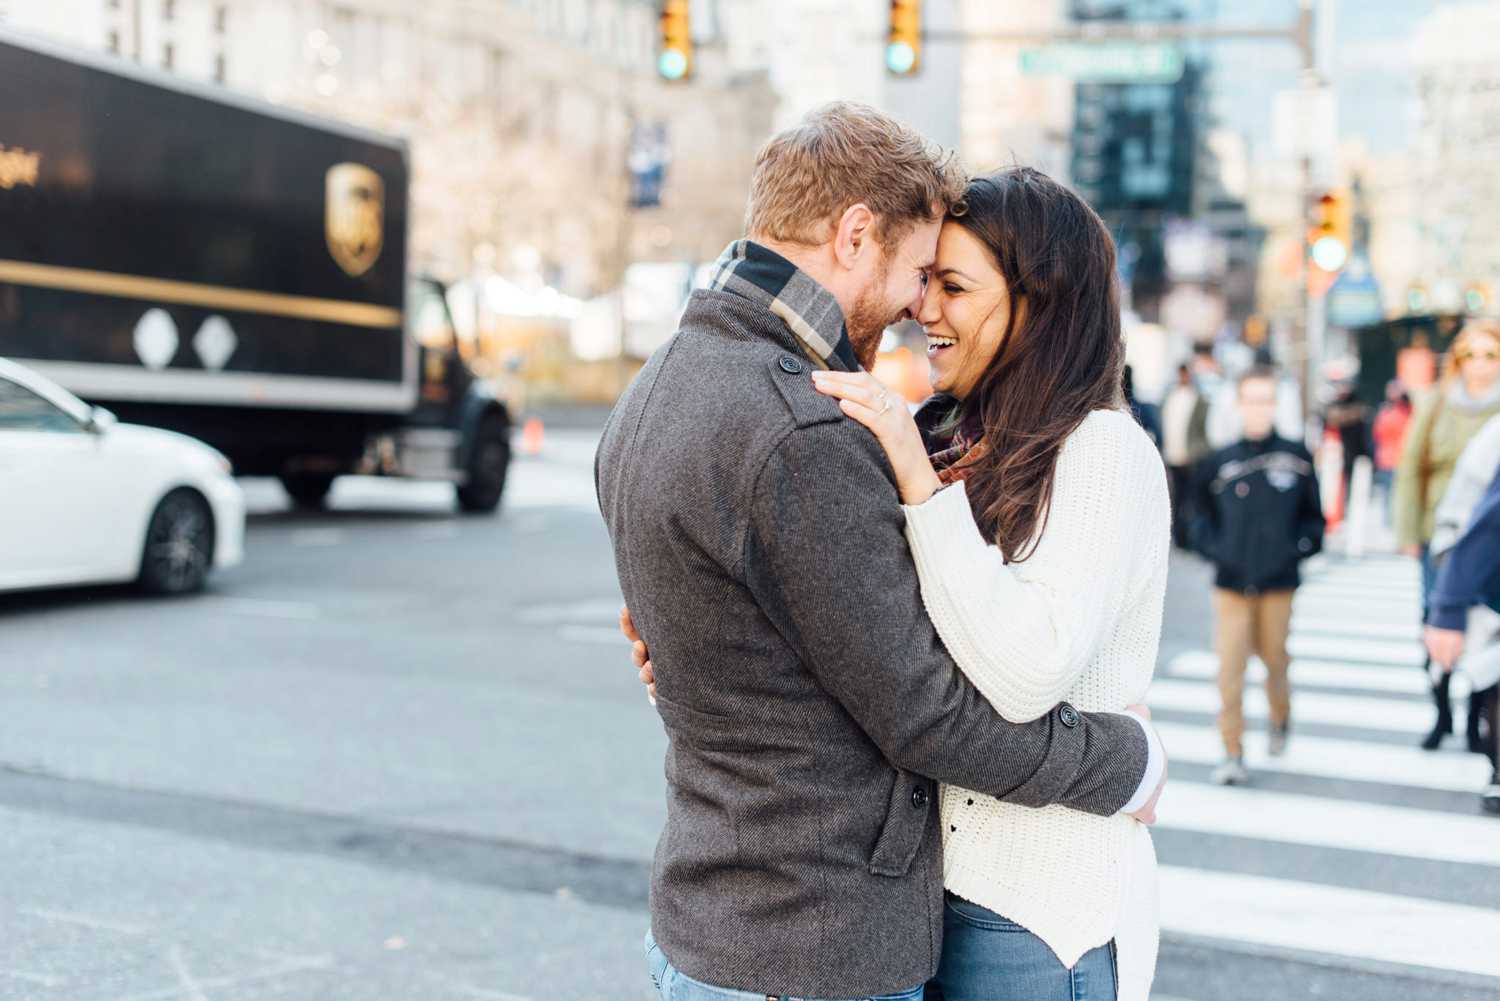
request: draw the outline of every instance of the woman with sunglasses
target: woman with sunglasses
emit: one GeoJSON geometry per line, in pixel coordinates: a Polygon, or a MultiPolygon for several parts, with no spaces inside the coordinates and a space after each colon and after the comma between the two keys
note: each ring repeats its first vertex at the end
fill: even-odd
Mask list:
{"type": "MultiPolygon", "coordinates": [[[[1402,551],[1422,563],[1424,607],[1436,572],[1430,554],[1436,511],[1463,450],[1488,419],[1500,413],[1500,323],[1487,319],[1470,321],[1455,338],[1438,387],[1416,411],[1397,472],[1394,511],[1397,539],[1402,551]]],[[[1425,749],[1436,749],[1453,728],[1449,688],[1452,675],[1444,672],[1432,687],[1438,714],[1433,730],[1421,743],[1425,749]]],[[[1484,753],[1485,745],[1480,731],[1481,709],[1488,692],[1470,698],[1466,734],[1470,751],[1484,753]]]]}

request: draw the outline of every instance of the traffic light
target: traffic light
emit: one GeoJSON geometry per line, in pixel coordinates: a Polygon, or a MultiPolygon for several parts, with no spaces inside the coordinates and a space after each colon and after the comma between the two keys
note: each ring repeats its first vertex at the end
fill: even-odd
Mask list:
{"type": "Polygon", "coordinates": [[[886,51],[886,65],[889,72],[896,76],[913,76],[919,71],[921,62],[922,24],[921,0],[891,0],[888,40],[886,51]]]}
{"type": "Polygon", "coordinates": [[[1493,289],[1487,282],[1476,282],[1470,284],[1464,291],[1465,309],[1470,314],[1488,314],[1495,300],[1493,289]]]}
{"type": "Polygon", "coordinates": [[[1352,225],[1350,201],[1346,195],[1336,192],[1325,192],[1318,200],[1315,210],[1314,223],[1308,234],[1308,242],[1313,263],[1323,271],[1331,273],[1340,271],[1348,260],[1351,250],[1351,235],[1352,225]]]}
{"type": "Polygon", "coordinates": [[[657,67],[661,77],[670,81],[686,80],[691,74],[693,61],[693,46],[690,21],[690,0],[662,0],[659,22],[660,32],[660,41],[657,67]]]}

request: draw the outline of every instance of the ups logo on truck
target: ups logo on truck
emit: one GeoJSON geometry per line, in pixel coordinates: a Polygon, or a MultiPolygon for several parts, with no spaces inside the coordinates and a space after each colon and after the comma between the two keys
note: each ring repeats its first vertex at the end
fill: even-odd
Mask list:
{"type": "Polygon", "coordinates": [[[0,144],[0,189],[8,190],[20,186],[36,187],[41,159],[40,153],[28,151],[20,147],[9,149],[0,144]]]}
{"type": "Polygon", "coordinates": [[[325,224],[327,245],[333,258],[349,276],[357,277],[368,271],[378,259],[383,245],[384,188],[381,178],[371,169],[355,163],[340,163],[329,169],[326,176],[325,201],[325,224]]]}

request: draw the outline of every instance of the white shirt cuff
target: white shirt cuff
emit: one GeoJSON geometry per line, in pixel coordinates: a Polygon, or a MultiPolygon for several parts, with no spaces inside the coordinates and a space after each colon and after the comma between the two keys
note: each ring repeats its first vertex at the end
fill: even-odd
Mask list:
{"type": "Polygon", "coordinates": [[[1148,743],[1148,757],[1145,775],[1135,793],[1119,812],[1123,814],[1131,814],[1137,812],[1146,806],[1160,783],[1166,766],[1166,754],[1159,737],[1151,723],[1136,713],[1128,712],[1123,714],[1136,720],[1142,727],[1148,743]]]}

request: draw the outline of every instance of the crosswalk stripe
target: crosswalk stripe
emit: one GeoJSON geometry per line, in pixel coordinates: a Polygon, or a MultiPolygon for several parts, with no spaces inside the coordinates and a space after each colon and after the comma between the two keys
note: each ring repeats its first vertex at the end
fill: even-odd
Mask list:
{"type": "Polygon", "coordinates": [[[1315,948],[1319,953],[1500,977],[1500,911],[1490,909],[1289,880],[1162,865],[1159,870],[1162,928],[1166,932],[1300,950],[1315,948]]]}
{"type": "Polygon", "coordinates": [[[1304,613],[1299,609],[1294,612],[1292,628],[1294,634],[1335,635],[1372,639],[1376,638],[1395,641],[1408,641],[1415,648],[1422,640],[1422,626],[1413,617],[1396,620],[1384,620],[1368,619],[1349,623],[1329,622],[1324,617],[1304,613]]]}
{"type": "MultiPolygon", "coordinates": [[[[1481,756],[1448,751],[1424,752],[1415,747],[1417,735],[1428,732],[1434,713],[1421,670],[1420,577],[1412,561],[1390,558],[1351,563],[1320,559],[1297,594],[1288,646],[1292,655],[1293,733],[1285,755],[1269,758],[1264,733],[1250,733],[1245,750],[1252,784],[1231,789],[1191,780],[1168,783],[1160,809],[1163,844],[1183,845],[1183,837],[1236,838],[1257,858],[1275,860],[1279,844],[1287,856],[1321,850],[1362,852],[1381,871],[1441,864],[1475,866],[1495,875],[1495,908],[1328,885],[1287,876],[1315,871],[1288,863],[1287,874],[1254,875],[1176,865],[1166,856],[1160,873],[1163,930],[1213,944],[1276,948],[1500,978],[1500,823],[1477,812],[1471,814],[1403,806],[1402,789],[1475,795],[1490,777],[1490,763],[1481,756]],[[1299,775],[1298,793],[1256,787],[1256,775],[1299,775]],[[1389,790],[1378,803],[1345,796],[1348,782],[1389,790]],[[1309,736],[1299,724],[1348,727],[1348,736],[1309,736]],[[1406,747],[1379,739],[1385,733],[1411,741],[1406,747]]],[[[1202,715],[1202,722],[1158,721],[1157,728],[1174,763],[1216,766],[1225,754],[1213,717],[1218,713],[1217,658],[1209,648],[1181,652],[1163,664],[1147,698],[1153,708],[1202,715]]],[[[1264,665],[1252,658],[1245,697],[1246,718],[1265,724],[1264,665]]],[[[1214,866],[1215,853],[1195,850],[1191,856],[1214,866]]],[[[1406,877],[1387,885],[1415,886],[1406,877]]],[[[1489,904],[1483,893],[1471,897],[1474,903],[1489,904]]]]}
{"type": "MultiPolygon", "coordinates": [[[[1421,703],[1355,695],[1304,691],[1293,693],[1292,723],[1316,723],[1370,729],[1382,729],[1410,735],[1424,734],[1431,728],[1435,712],[1432,707],[1421,703]]],[[[1152,708],[1218,714],[1219,698],[1216,686],[1195,681],[1158,677],[1150,687],[1147,702],[1152,708]]],[[[1269,718],[1269,709],[1263,689],[1247,685],[1243,702],[1245,719],[1265,721],[1269,718]]]]}
{"type": "Polygon", "coordinates": [[[1500,831],[1490,817],[1435,813],[1424,810],[1246,788],[1229,788],[1181,782],[1172,784],[1163,792],[1159,814],[1162,826],[1168,828],[1432,860],[1500,867],[1500,831]]]}
{"type": "MultiPolygon", "coordinates": [[[[1347,780],[1475,793],[1483,786],[1489,774],[1488,762],[1482,756],[1453,752],[1424,752],[1414,746],[1404,747],[1354,740],[1307,736],[1294,732],[1285,754],[1273,759],[1264,754],[1263,741],[1252,736],[1245,744],[1246,762],[1253,775],[1259,769],[1337,780],[1347,780]]],[[[1215,766],[1223,760],[1225,751],[1215,726],[1159,721],[1155,724],[1172,761],[1215,766]]],[[[1494,823],[1494,835],[1500,838],[1500,822],[1494,823]]]]}
{"type": "MultiPolygon", "coordinates": [[[[1421,671],[1403,670],[1326,660],[1295,659],[1290,666],[1290,676],[1294,689],[1294,704],[1299,697],[1295,690],[1297,685],[1314,685],[1322,687],[1385,692],[1406,695],[1427,694],[1427,683],[1421,671]]],[[[1166,677],[1211,680],[1217,679],[1219,663],[1215,655],[1206,651],[1187,651],[1171,659],[1165,671],[1166,677]]],[[[1266,673],[1263,663],[1254,657],[1247,672],[1247,684],[1263,684],[1266,673]]]]}
{"type": "Polygon", "coordinates": [[[1417,669],[1423,664],[1423,652],[1418,644],[1404,641],[1379,639],[1361,639],[1344,636],[1334,637],[1294,633],[1289,640],[1288,649],[1292,656],[1333,659],[1392,665],[1417,669]]]}

